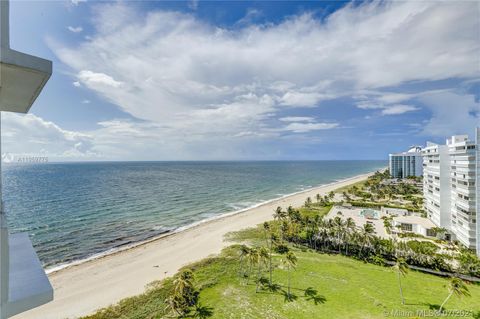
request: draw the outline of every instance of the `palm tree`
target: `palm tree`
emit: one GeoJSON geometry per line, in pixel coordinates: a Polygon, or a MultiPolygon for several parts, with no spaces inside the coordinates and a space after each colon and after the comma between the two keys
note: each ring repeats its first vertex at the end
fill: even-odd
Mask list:
{"type": "Polygon", "coordinates": [[[249,273],[251,276],[253,268],[259,263],[259,250],[256,248],[250,248],[248,255],[249,267],[249,273]]]}
{"type": "Polygon", "coordinates": [[[190,307],[197,305],[198,301],[198,292],[195,288],[193,284],[194,277],[192,271],[187,269],[181,272],[179,276],[173,281],[173,289],[169,297],[165,301],[167,304],[167,308],[174,312],[179,316],[184,316],[190,311],[190,307]]]}
{"type": "Polygon", "coordinates": [[[349,241],[355,231],[355,227],[356,227],[354,220],[350,217],[346,220],[345,224],[346,236],[348,237],[346,241],[345,242],[345,253],[348,257],[348,247],[349,241]]]}
{"type": "Polygon", "coordinates": [[[267,221],[266,223],[265,221],[264,226],[266,241],[268,249],[268,253],[269,271],[269,281],[270,287],[272,284],[272,259],[273,239],[273,234],[270,233],[270,225],[267,221]]]}
{"type": "Polygon", "coordinates": [[[193,285],[192,280],[193,282],[193,274],[191,270],[185,270],[175,279],[173,283],[174,285],[174,289],[175,293],[179,293],[180,294],[190,287],[194,286],[193,285]]]}
{"type": "Polygon", "coordinates": [[[339,217],[338,216],[334,218],[333,222],[334,230],[337,235],[338,252],[340,253],[341,246],[343,233],[344,233],[344,228],[345,224],[343,220],[339,217]]]}
{"type": "Polygon", "coordinates": [[[392,218],[390,217],[384,216],[382,217],[384,226],[387,233],[387,234],[391,234],[392,226],[392,218]]]}
{"type": "Polygon", "coordinates": [[[334,199],[335,195],[336,194],[332,191],[330,191],[328,195],[329,200],[332,201],[334,199]]]}
{"type": "Polygon", "coordinates": [[[310,207],[312,203],[312,201],[310,197],[307,197],[307,198],[304,205],[307,207],[310,207]]]}
{"type": "Polygon", "coordinates": [[[240,260],[239,265],[240,263],[239,272],[239,276],[240,274],[243,278],[245,275],[245,273],[243,265],[243,261],[248,257],[250,252],[250,248],[249,247],[245,245],[241,245],[240,250],[240,260]]]}
{"type": "Polygon", "coordinates": [[[462,279],[455,277],[453,277],[450,281],[449,285],[448,286],[449,294],[446,298],[441,305],[439,310],[440,312],[441,313],[445,304],[454,293],[459,299],[463,296],[469,297],[470,295],[468,288],[462,279]]]}
{"type": "Polygon", "coordinates": [[[274,216],[273,214],[274,220],[278,220],[279,221],[285,218],[286,217],[286,213],[284,212],[280,206],[278,206],[275,211],[274,216]]]}
{"type": "Polygon", "coordinates": [[[319,203],[321,199],[321,195],[320,194],[316,194],[316,199],[317,203],[319,203]]]}
{"type": "Polygon", "coordinates": [[[287,267],[288,275],[288,292],[287,294],[289,299],[291,296],[290,288],[291,286],[291,278],[290,273],[291,269],[295,269],[297,264],[297,258],[292,251],[288,251],[283,261],[284,265],[287,267]]]}
{"type": "Polygon", "coordinates": [[[405,299],[403,294],[403,290],[401,280],[401,276],[405,277],[407,275],[408,271],[409,270],[408,265],[405,261],[404,258],[398,258],[394,266],[393,267],[394,269],[397,273],[401,299],[404,306],[405,302],[405,299]]]}
{"type": "Polygon", "coordinates": [[[360,235],[362,239],[362,246],[359,252],[359,258],[362,253],[364,249],[371,241],[373,237],[373,235],[375,231],[373,225],[366,223],[361,230],[360,235]]]}
{"type": "Polygon", "coordinates": [[[261,279],[262,268],[262,264],[266,265],[269,258],[269,254],[266,248],[264,247],[260,247],[262,248],[258,249],[257,273],[257,277],[256,292],[258,292],[261,279]]]}

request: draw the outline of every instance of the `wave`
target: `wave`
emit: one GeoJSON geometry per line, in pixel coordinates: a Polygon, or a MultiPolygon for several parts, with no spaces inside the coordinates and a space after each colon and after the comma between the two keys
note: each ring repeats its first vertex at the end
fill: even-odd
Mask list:
{"type": "MultiPolygon", "coordinates": [[[[194,228],[206,223],[232,216],[278,201],[296,195],[309,192],[318,188],[329,187],[341,182],[345,182],[369,175],[370,173],[366,173],[343,179],[336,179],[329,183],[319,185],[287,194],[267,200],[257,202],[247,207],[220,214],[213,214],[209,217],[193,222],[189,224],[172,229],[163,228],[165,232],[159,235],[158,234],[146,239],[126,244],[111,248],[102,252],[93,254],[85,258],[80,259],[52,266],[45,270],[48,275],[58,271],[85,263],[119,253],[166,237],[181,232],[194,228]]],[[[152,227],[155,230],[161,230],[162,226],[157,225],[152,227]]]]}

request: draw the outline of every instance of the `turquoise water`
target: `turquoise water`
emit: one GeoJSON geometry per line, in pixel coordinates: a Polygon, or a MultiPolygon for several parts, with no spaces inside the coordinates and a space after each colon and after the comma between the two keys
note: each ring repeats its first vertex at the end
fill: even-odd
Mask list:
{"type": "Polygon", "coordinates": [[[292,162],[131,162],[39,164],[31,165],[3,165],[4,202],[12,232],[28,232],[44,266],[49,267],[80,260],[186,227],[199,221],[246,208],[294,192],[379,169],[388,165],[385,161],[296,161],[292,162]]]}

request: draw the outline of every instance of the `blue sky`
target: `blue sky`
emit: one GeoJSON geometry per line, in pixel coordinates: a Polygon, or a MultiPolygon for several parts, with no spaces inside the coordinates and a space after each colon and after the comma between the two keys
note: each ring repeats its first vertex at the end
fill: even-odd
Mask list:
{"type": "Polygon", "coordinates": [[[19,1],[11,0],[11,45],[14,49],[53,60],[53,75],[28,115],[4,114],[2,121],[3,151],[16,154],[46,155],[52,160],[200,160],[303,159],[386,159],[389,153],[403,150],[414,144],[423,145],[427,140],[442,142],[451,134],[473,134],[475,125],[480,126],[480,46],[478,2],[372,2],[206,1],[129,1],[125,2],[63,1],[19,1]]]}

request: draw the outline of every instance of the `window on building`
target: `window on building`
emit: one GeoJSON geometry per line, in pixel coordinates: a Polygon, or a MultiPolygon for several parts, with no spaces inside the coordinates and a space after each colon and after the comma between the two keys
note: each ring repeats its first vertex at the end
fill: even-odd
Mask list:
{"type": "Polygon", "coordinates": [[[436,232],[435,231],[431,229],[427,229],[426,231],[426,235],[430,237],[434,237],[436,236],[436,232]]]}
{"type": "Polygon", "coordinates": [[[410,224],[402,223],[401,225],[401,229],[404,231],[412,232],[413,228],[412,224],[410,224]]]}

